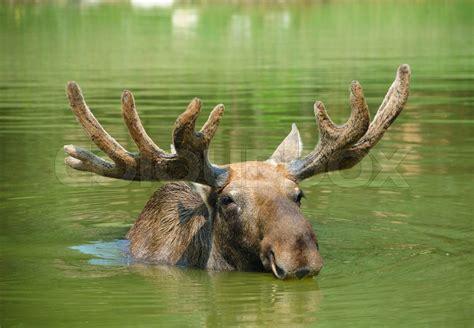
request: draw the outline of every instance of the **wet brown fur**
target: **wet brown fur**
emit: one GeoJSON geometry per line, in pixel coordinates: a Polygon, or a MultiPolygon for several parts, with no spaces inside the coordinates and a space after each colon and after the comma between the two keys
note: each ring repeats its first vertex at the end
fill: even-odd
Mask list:
{"type": "Polygon", "coordinates": [[[229,178],[227,184],[218,190],[209,189],[206,200],[190,184],[181,182],[166,184],[152,196],[127,236],[131,243],[131,251],[133,256],[138,259],[152,262],[191,266],[219,270],[266,271],[271,270],[268,255],[271,250],[275,255],[277,265],[292,273],[303,266],[319,271],[323,264],[316,245],[316,238],[311,226],[304,218],[293,197],[299,189],[296,183],[289,179],[283,165],[275,165],[264,162],[243,162],[229,165],[229,178]],[[221,195],[232,195],[239,207],[233,210],[225,209],[220,205],[218,200],[221,195]]]}
{"type": "Polygon", "coordinates": [[[208,209],[198,194],[193,192],[189,184],[182,182],[166,184],[153,194],[135,223],[126,236],[131,242],[131,252],[135,258],[149,262],[186,265],[204,268],[209,256],[211,233],[208,209]]]}

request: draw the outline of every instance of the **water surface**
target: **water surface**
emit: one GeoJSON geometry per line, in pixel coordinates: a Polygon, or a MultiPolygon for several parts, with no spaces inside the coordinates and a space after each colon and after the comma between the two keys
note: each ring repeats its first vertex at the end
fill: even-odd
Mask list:
{"type": "Polygon", "coordinates": [[[282,2],[164,2],[158,7],[143,7],[133,3],[59,2],[38,5],[12,2],[0,4],[0,187],[0,324],[4,327],[94,326],[99,327],[136,326],[214,326],[427,327],[465,327],[473,325],[473,249],[472,200],[474,68],[473,5],[467,1],[446,1],[282,2]],[[93,110],[110,133],[131,150],[135,148],[120,117],[120,96],[123,89],[133,90],[143,122],[153,139],[165,149],[171,141],[172,122],[194,96],[203,98],[205,113],[218,103],[224,103],[227,111],[212,145],[211,156],[215,163],[266,158],[286,135],[296,121],[308,152],[314,147],[318,134],[312,111],[314,101],[323,100],[335,121],[342,122],[348,117],[348,89],[351,80],[358,79],[363,86],[373,116],[401,63],[410,63],[413,72],[411,94],[405,110],[368,159],[351,171],[315,177],[302,183],[306,196],[302,208],[318,235],[325,266],[319,277],[297,281],[278,281],[269,274],[218,272],[133,264],[121,253],[122,239],[151,194],[161,184],[113,181],[65,169],[62,145],[71,143],[95,150],[69,111],[64,92],[66,80],[77,80],[93,110]]]}

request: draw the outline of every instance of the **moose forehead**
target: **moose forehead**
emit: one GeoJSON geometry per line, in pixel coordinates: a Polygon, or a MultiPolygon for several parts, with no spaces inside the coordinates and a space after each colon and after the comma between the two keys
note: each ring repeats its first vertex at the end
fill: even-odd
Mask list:
{"type": "Polygon", "coordinates": [[[250,162],[234,163],[229,165],[229,182],[223,190],[230,192],[242,189],[256,192],[260,191],[268,193],[293,193],[299,190],[297,184],[287,172],[286,165],[282,164],[275,165],[267,162],[260,162],[252,161],[250,162]]]}

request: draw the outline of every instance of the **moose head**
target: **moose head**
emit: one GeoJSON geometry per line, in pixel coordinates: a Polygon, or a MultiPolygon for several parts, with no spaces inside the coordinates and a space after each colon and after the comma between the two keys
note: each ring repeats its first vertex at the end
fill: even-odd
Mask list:
{"type": "Polygon", "coordinates": [[[277,148],[267,161],[253,161],[220,166],[211,163],[207,157],[209,146],[224,111],[224,105],[217,105],[200,131],[195,131],[195,124],[201,109],[201,100],[194,99],[176,121],[171,152],[166,152],[156,145],[145,131],[139,118],[132,93],[125,90],[122,96],[122,113],[131,136],[139,150],[135,153],[129,152],[104,130],[87,106],[78,85],[69,81],[67,93],[72,111],[92,140],[113,162],[107,161],[84,149],[70,145],[64,147],[68,156],[64,163],[77,170],[87,171],[110,178],[143,181],[187,181],[167,184],[154,194],[128,234],[131,244],[131,254],[138,259],[158,263],[181,264],[217,270],[270,271],[279,279],[317,276],[323,265],[316,236],[299,207],[304,194],[299,186],[300,182],[317,174],[350,168],[362,160],[380,139],[402,110],[408,98],[410,73],[409,65],[400,65],[395,79],[372,122],[361,86],[356,80],[352,82],[350,90],[351,116],[344,125],[336,125],[329,117],[322,102],[315,102],[314,109],[319,128],[319,142],[309,154],[302,156],[302,143],[298,130],[294,124],[290,133],[277,148]]]}

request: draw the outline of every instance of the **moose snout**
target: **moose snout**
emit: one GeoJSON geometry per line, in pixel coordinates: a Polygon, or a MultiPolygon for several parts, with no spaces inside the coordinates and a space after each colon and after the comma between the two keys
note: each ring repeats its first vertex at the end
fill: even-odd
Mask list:
{"type": "Polygon", "coordinates": [[[273,273],[276,278],[283,279],[295,278],[300,279],[307,277],[310,277],[318,275],[323,266],[323,262],[318,250],[315,246],[307,245],[309,246],[298,251],[289,251],[281,247],[271,247],[262,263],[273,273]]]}
{"type": "Polygon", "coordinates": [[[310,266],[298,267],[294,269],[285,268],[284,264],[278,263],[274,255],[271,255],[270,259],[270,263],[271,269],[276,278],[282,279],[286,279],[293,278],[301,279],[306,277],[310,277],[318,275],[322,267],[322,261],[319,261],[319,263],[310,266]]]}
{"type": "Polygon", "coordinates": [[[266,230],[260,245],[260,255],[262,263],[266,270],[272,271],[275,276],[280,279],[295,278],[300,279],[317,275],[323,267],[323,261],[320,254],[316,236],[310,223],[304,219],[299,209],[296,205],[292,204],[285,207],[276,207],[280,210],[274,215],[274,222],[270,229],[266,230]]]}

